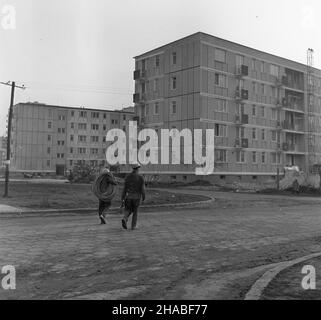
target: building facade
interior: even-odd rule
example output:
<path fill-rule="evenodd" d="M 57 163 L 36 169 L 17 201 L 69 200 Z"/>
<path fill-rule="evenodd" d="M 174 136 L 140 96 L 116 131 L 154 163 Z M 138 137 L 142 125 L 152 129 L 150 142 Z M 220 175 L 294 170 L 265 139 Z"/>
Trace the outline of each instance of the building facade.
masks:
<path fill-rule="evenodd" d="M 311 84 L 307 76 L 307 65 L 302 64 L 203 33 L 197 33 L 135 57 L 135 69 L 134 73 L 135 87 L 134 99 L 136 116 L 141 128 L 151 127 L 157 130 L 164 128 L 181 130 L 185 128 L 194 129 L 215 129 L 215 169 L 211 179 L 224 179 L 228 176 L 249 177 L 254 178 L 268 176 L 273 177 L 287 165 L 296 165 L 306 171 L 311 165 L 321 163 L 321 71 L 313 68 L 313 94 L 308 94 Z M 195 165 L 185 165 L 182 160 L 180 165 L 148 165 L 143 168 L 150 174 L 165 175 L 173 180 L 188 180 L 194 173 Z M 312 140 L 314 145 L 313 164 L 309 159 L 308 145 Z"/>
<path fill-rule="evenodd" d="M 107 146 L 105 137 L 108 130 L 116 127 L 127 131 L 128 121 L 132 119 L 134 114 L 132 107 L 126 108 L 119 111 L 65 107 L 49 105 L 37 103 L 20 103 L 14 106 L 12 125 L 11 162 L 11 170 L 18 172 L 35 172 L 63 175 L 75 165 L 81 164 L 88 164 L 95 167 L 106 165 L 106 150 Z"/>

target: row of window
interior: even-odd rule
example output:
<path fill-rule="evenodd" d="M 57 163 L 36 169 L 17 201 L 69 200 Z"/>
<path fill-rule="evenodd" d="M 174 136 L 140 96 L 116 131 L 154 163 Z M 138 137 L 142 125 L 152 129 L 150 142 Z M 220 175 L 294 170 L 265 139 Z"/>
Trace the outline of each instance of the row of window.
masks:
<path fill-rule="evenodd" d="M 87 130 L 87 124 L 85 123 L 79 123 L 77 124 L 78 130 Z M 99 131 L 99 124 L 91 124 L 91 130 L 97 131 L 98 129 Z M 58 133 L 65 133 L 65 128 L 58 128 Z M 75 123 L 71 122 L 70 125 L 71 129 L 75 129 Z M 51 129 L 52 127 L 52 122 L 48 122 L 48 129 Z M 118 121 L 116 120 L 112 120 L 112 124 L 118 124 Z M 103 130 L 106 131 L 107 129 L 107 125 L 103 125 Z"/>
<path fill-rule="evenodd" d="M 79 135 L 78 138 L 78 142 L 87 142 L 87 136 L 83 135 Z M 98 143 L 99 141 L 99 136 L 91 136 L 90 139 L 90 141 L 94 143 Z M 61 140 L 58 140 L 57 142 L 58 146 L 63 146 L 65 145 L 65 141 Z M 47 136 L 47 140 L 48 142 L 52 141 L 52 136 L 50 135 Z M 73 142 L 74 142 L 74 135 L 70 135 L 70 141 Z M 104 136 L 102 141 L 105 142 L 106 142 L 106 137 Z"/>
<path fill-rule="evenodd" d="M 250 153 L 251 159 L 252 164 L 256 164 L 260 161 L 261 164 L 266 164 L 267 162 L 267 152 L 260 152 L 254 151 Z M 216 149 L 218 150 L 215 150 L 215 161 L 218 163 L 227 163 L 227 150 L 220 149 Z M 236 162 L 239 163 L 243 163 L 248 162 L 249 159 L 246 159 L 246 152 L 242 150 L 236 152 Z M 274 164 L 280 164 L 281 162 L 281 156 L 280 154 L 275 152 L 271 152 L 270 155 L 271 163 Z"/>
<path fill-rule="evenodd" d="M 100 113 L 98 112 L 91 112 L 91 118 L 94 119 L 99 119 L 100 117 Z M 87 111 L 79 111 L 78 114 L 80 118 L 87 118 Z M 66 116 L 64 115 L 58 115 L 58 120 L 62 121 L 66 120 Z M 75 116 L 75 112 L 73 109 L 70 113 L 71 117 L 73 117 Z M 107 114 L 105 113 L 103 113 L 103 119 L 105 119 L 107 118 Z M 123 119 L 125 122 L 126 118 L 126 115 L 123 115 Z M 50 117 L 52 115 L 51 110 L 48 111 L 50 111 L 49 113 Z"/>
<path fill-rule="evenodd" d="M 251 136 L 253 140 L 258 140 L 258 132 L 260 132 L 260 136 L 261 140 L 265 141 L 267 137 L 267 129 L 263 129 L 253 128 L 251 130 Z M 219 124 L 215 124 L 215 136 L 218 137 L 228 137 L 227 129 L 227 125 Z M 271 141 L 274 142 L 280 142 L 280 132 L 279 132 L 275 130 L 271 130 Z M 245 138 L 245 128 L 243 127 L 237 127 L 236 130 L 236 137 L 239 137 L 240 139 Z"/>

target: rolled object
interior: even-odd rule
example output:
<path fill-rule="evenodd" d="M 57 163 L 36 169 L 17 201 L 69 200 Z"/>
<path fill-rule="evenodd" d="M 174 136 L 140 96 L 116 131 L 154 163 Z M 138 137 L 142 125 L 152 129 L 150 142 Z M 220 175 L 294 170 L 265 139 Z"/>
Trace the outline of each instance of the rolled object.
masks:
<path fill-rule="evenodd" d="M 110 183 L 110 177 L 109 173 L 104 173 L 99 175 L 92 185 L 92 191 L 98 199 L 102 200 L 103 201 L 111 201 L 114 197 L 116 194 L 117 190 L 116 185 Z"/>

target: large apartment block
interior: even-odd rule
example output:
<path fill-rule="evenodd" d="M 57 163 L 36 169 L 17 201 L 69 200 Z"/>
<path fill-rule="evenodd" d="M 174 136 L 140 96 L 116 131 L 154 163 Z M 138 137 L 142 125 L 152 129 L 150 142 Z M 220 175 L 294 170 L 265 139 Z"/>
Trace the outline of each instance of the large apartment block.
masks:
<path fill-rule="evenodd" d="M 12 128 L 11 163 L 11 170 L 18 172 L 37 172 L 58 174 L 63 175 L 75 165 L 83 163 L 96 167 L 106 165 L 106 150 L 107 146 L 105 137 L 108 130 L 115 128 L 119 128 L 124 130 L 128 130 L 128 122 L 134 117 L 133 108 L 131 107 L 116 111 L 82 108 L 65 107 L 49 105 L 37 103 L 20 103 L 14 106 Z"/>
<path fill-rule="evenodd" d="M 6 137 L 0 137 L 0 169 L 5 167 L 6 156 L 7 152 L 6 153 L 7 147 L 7 141 Z"/>
<path fill-rule="evenodd" d="M 313 68 L 313 91 L 311 95 L 311 84 L 308 80 L 307 65 L 302 64 L 203 33 L 197 33 L 135 57 L 135 69 L 134 73 L 135 87 L 134 99 L 136 116 L 141 128 L 148 127 L 154 128 L 201 129 L 211 128 L 215 130 L 215 169 L 211 179 L 223 179 L 227 176 L 236 176 L 240 178 L 275 177 L 278 169 L 282 170 L 286 165 L 295 165 L 306 171 L 310 165 L 321 163 L 321 71 Z M 182 163 L 178 165 L 147 166 L 143 169 L 151 174 L 166 175 L 174 179 L 188 180 L 194 172 L 195 165 L 186 165 Z M 313 141 L 314 161 L 310 164 L 309 157 L 311 141 Z"/>

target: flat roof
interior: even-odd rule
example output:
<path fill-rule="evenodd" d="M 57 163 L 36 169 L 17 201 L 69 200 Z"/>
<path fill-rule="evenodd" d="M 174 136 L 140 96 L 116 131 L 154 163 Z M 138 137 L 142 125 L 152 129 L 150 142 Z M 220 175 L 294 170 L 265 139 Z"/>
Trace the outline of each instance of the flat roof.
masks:
<path fill-rule="evenodd" d="M 211 37 L 217 39 L 221 41 L 225 41 L 238 46 L 248 49 L 256 51 L 256 52 L 266 54 L 272 57 L 275 57 L 283 60 L 286 61 L 298 64 L 298 65 L 306 67 L 306 64 L 292 60 L 279 56 L 260 50 L 247 46 L 234 42 L 229 40 L 214 36 L 210 34 L 199 31 L 200 32 L 197 32 L 179 39 L 168 43 L 159 47 L 156 48 L 148 51 L 142 54 L 135 56 L 134 59 L 137 59 L 151 53 L 155 51 L 160 50 L 166 47 L 174 44 L 183 40 L 194 37 L 198 35 L 200 36 L 203 35 Z M 320 72 L 321 70 L 313 67 L 314 70 Z"/>
<path fill-rule="evenodd" d="M 53 108 L 71 109 L 76 110 L 83 110 L 94 111 L 112 113 L 123 113 L 134 114 L 134 111 L 124 111 L 124 109 L 123 109 L 119 110 L 114 110 L 98 109 L 94 108 L 78 107 L 61 106 L 55 105 L 50 105 L 42 103 L 32 102 L 28 102 L 24 103 L 20 102 L 20 103 L 14 105 L 14 107 L 23 106 L 25 105 L 34 106 L 44 107 Z M 126 107 L 125 109 L 129 108 L 135 108 L 133 107 Z"/>

